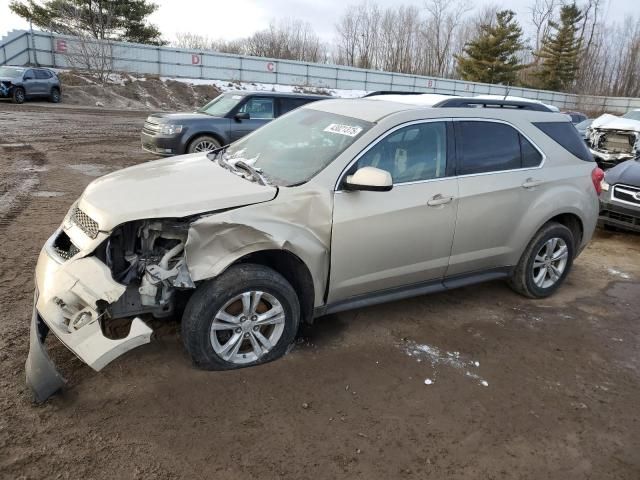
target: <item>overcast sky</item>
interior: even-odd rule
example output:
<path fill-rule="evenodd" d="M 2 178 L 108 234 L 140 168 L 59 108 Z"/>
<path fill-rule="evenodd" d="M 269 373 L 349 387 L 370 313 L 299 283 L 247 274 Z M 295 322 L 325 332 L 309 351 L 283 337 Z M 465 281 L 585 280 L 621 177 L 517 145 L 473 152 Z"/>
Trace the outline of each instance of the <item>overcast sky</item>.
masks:
<path fill-rule="evenodd" d="M 160 28 L 165 39 L 174 41 L 176 32 L 191 32 L 215 38 L 233 39 L 247 36 L 258 30 L 265 28 L 271 19 L 288 18 L 298 18 L 310 23 L 318 34 L 326 41 L 331 41 L 334 36 L 334 25 L 348 4 L 359 4 L 361 0 L 235 0 L 231 2 L 217 0 L 155 0 L 160 7 L 149 19 Z M 640 15 L 640 0 L 609 0 L 606 13 L 601 17 L 613 21 L 622 22 L 626 16 Z M 9 30 L 27 28 L 28 24 L 20 18 L 11 13 L 8 7 L 9 0 L 0 0 L 0 37 L 6 34 Z M 527 31 L 528 7 L 534 0 L 475 0 L 474 5 L 494 4 L 515 10 Z M 377 0 L 378 5 L 385 6 L 405 4 L 422 5 L 423 0 Z"/>

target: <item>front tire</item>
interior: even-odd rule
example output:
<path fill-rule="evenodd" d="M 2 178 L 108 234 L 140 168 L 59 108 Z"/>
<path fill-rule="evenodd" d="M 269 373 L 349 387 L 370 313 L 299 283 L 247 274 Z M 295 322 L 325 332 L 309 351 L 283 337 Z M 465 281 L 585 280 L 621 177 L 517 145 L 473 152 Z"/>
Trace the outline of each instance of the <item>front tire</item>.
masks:
<path fill-rule="evenodd" d="M 536 234 L 527 247 L 520 260 L 510 280 L 511 287 L 517 292 L 529 298 L 545 298 L 554 293 L 564 281 L 571 268 L 575 254 L 575 240 L 570 229 L 563 225 L 555 222 L 550 222 L 542 227 Z"/>
<path fill-rule="evenodd" d="M 49 101 L 53 103 L 59 103 L 61 99 L 61 96 L 60 91 L 57 87 L 53 87 L 51 91 L 49 98 Z"/>
<path fill-rule="evenodd" d="M 16 87 L 13 91 L 12 97 L 12 101 L 17 104 L 23 104 L 26 98 L 25 91 L 22 87 Z"/>
<path fill-rule="evenodd" d="M 231 267 L 218 277 L 201 284 L 190 299 L 184 312 L 182 322 L 183 342 L 195 365 L 206 370 L 228 370 L 265 363 L 283 356 L 295 339 L 300 321 L 300 308 L 298 298 L 293 288 L 281 274 L 267 267 L 251 264 L 239 264 Z"/>
<path fill-rule="evenodd" d="M 216 138 L 206 135 L 196 137 L 196 138 L 190 142 L 188 149 L 188 153 L 194 153 L 207 152 L 215 149 L 220 148 L 221 144 Z"/>

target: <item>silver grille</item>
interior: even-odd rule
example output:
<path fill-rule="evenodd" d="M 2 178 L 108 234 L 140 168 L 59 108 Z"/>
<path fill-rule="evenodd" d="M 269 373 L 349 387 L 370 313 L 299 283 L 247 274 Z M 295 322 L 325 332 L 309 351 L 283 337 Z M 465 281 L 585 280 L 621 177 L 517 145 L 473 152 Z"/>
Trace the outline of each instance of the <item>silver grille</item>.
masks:
<path fill-rule="evenodd" d="M 153 135 L 157 133 L 161 130 L 162 126 L 162 125 L 146 121 L 143 127 L 143 131 L 149 134 Z"/>
<path fill-rule="evenodd" d="M 624 185 L 615 185 L 613 188 L 612 199 L 619 202 L 635 206 L 640 207 L 640 189 L 639 187 Z"/>
<path fill-rule="evenodd" d="M 95 239 L 99 232 L 99 227 L 97 222 L 92 219 L 85 213 L 76 206 L 73 211 L 71 215 L 71 219 L 72 223 L 76 225 L 88 236 L 93 239 Z"/>

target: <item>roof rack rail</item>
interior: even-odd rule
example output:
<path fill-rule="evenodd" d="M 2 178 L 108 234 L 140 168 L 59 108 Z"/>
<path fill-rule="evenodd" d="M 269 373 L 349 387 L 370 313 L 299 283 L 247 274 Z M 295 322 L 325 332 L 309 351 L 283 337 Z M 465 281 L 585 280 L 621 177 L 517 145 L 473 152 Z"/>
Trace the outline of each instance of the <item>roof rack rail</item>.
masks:
<path fill-rule="evenodd" d="M 363 98 L 386 95 L 415 95 L 434 94 L 430 92 L 406 91 L 375 91 L 367 94 L 362 97 Z M 439 95 L 443 95 L 455 97 L 457 95 L 451 94 L 436 94 Z"/>
<path fill-rule="evenodd" d="M 434 105 L 435 108 L 466 108 L 470 107 L 495 108 L 506 108 L 522 110 L 527 110 L 549 112 L 553 111 L 545 105 L 534 101 L 529 102 L 525 101 L 511 100 L 487 99 L 452 97 L 453 98 L 444 100 Z"/>
<path fill-rule="evenodd" d="M 420 92 L 406 91 L 375 91 L 367 94 L 362 97 L 363 98 L 385 95 L 415 95 L 419 93 Z"/>

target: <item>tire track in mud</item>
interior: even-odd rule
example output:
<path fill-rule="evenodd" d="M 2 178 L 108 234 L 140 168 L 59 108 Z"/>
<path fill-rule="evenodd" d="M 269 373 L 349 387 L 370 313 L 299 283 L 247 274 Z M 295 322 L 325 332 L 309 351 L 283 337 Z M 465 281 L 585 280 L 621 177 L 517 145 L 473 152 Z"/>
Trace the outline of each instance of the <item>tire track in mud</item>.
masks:
<path fill-rule="evenodd" d="M 40 173 L 46 171 L 47 158 L 45 153 L 35 149 L 28 143 L 0 143 L 0 155 L 8 160 L 0 165 L 0 227 L 6 227 L 24 210 L 29 203 L 32 194 L 40 184 Z"/>

